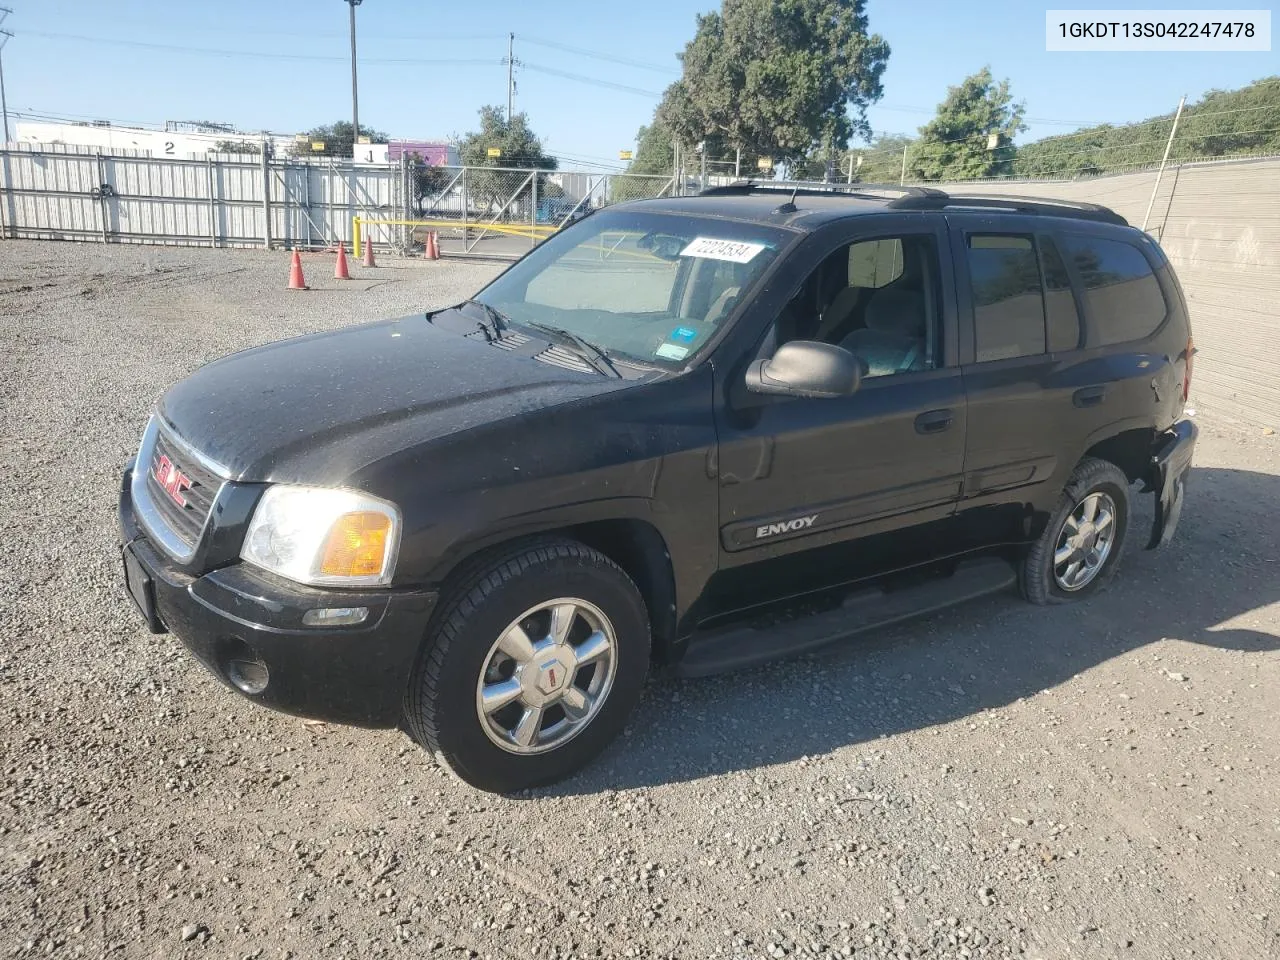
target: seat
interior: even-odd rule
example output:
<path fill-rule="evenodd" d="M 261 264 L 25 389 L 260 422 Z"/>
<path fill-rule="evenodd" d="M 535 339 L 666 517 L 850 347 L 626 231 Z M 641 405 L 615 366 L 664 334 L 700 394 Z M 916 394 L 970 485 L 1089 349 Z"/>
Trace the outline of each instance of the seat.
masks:
<path fill-rule="evenodd" d="M 876 291 L 869 300 L 864 313 L 865 327 L 855 330 L 843 339 L 840 345 L 856 354 L 864 363 L 864 376 L 882 376 L 923 369 L 926 361 L 924 337 L 926 324 L 925 300 L 922 291 L 900 284 L 895 284 Z"/>

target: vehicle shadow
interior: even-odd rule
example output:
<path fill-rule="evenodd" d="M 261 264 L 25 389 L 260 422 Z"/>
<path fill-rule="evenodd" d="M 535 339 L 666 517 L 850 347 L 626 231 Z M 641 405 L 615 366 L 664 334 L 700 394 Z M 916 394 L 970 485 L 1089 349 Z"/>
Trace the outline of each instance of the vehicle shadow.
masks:
<path fill-rule="evenodd" d="M 949 722 L 1014 702 L 1060 684 L 1098 664 L 1166 637 L 1248 653 L 1280 650 L 1280 635 L 1223 625 L 1234 618 L 1280 600 L 1280 517 L 1271 506 L 1280 502 L 1280 477 L 1242 470 L 1196 468 L 1189 480 L 1186 509 L 1172 545 L 1154 553 L 1142 549 L 1152 516 L 1152 498 L 1133 491 L 1134 514 L 1121 566 L 1107 589 L 1082 603 L 1036 608 L 1010 592 L 968 603 L 937 615 L 851 639 L 814 656 L 705 680 L 653 679 L 623 738 L 582 774 L 536 795 L 574 795 L 684 781 L 818 755 L 893 734 Z"/>

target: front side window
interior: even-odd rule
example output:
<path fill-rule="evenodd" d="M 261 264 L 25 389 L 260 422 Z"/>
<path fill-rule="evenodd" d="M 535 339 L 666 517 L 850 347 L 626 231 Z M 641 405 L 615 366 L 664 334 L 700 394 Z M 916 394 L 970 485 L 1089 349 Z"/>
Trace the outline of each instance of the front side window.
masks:
<path fill-rule="evenodd" d="M 1045 313 L 1040 272 L 1032 238 L 1024 236 L 974 234 L 967 238 L 967 259 L 973 294 L 976 360 L 982 362 L 1043 354 L 1046 350 Z"/>
<path fill-rule="evenodd" d="M 514 323 L 540 324 L 566 331 L 606 350 L 612 356 L 660 366 L 682 366 L 702 349 L 792 237 L 789 232 L 753 223 L 707 219 L 674 214 L 605 210 L 550 238 L 478 294 L 476 299 L 502 312 Z"/>
<path fill-rule="evenodd" d="M 940 341 L 938 335 L 938 255 L 934 236 L 923 234 L 862 240 L 843 245 L 826 257 L 805 281 L 775 323 L 775 337 L 778 344 L 797 339 L 814 340 L 844 347 L 861 359 L 864 377 L 879 377 L 931 369 L 938 365 Z"/>
<path fill-rule="evenodd" d="M 1069 235 L 1064 238 L 1064 245 L 1085 289 L 1092 325 L 1088 346 L 1097 346 L 1123 343 L 1147 337 L 1162 324 L 1167 314 L 1167 306 L 1150 264 L 1140 250 L 1126 242 L 1092 237 Z"/>

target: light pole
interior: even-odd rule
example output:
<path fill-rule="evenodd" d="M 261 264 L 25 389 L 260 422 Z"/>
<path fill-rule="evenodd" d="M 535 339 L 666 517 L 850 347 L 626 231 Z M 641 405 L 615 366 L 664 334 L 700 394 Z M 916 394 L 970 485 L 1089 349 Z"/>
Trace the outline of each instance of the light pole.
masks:
<path fill-rule="evenodd" d="M 0 110 L 3 114 L 4 147 L 9 143 L 10 135 L 7 107 L 4 84 L 2 57 L 0 55 Z M 0 28 L 0 54 L 7 41 L 14 35 L 10 32 Z M 5 7 L 0 7 L 0 24 L 8 15 L 12 14 L 12 9 Z"/>
<path fill-rule="evenodd" d="M 354 161 L 356 151 L 356 146 L 359 139 L 358 106 L 357 57 L 355 8 L 363 2 L 363 0 L 345 0 L 350 6 L 351 77 L 352 81 L 352 126 L 353 130 L 352 157 Z"/>

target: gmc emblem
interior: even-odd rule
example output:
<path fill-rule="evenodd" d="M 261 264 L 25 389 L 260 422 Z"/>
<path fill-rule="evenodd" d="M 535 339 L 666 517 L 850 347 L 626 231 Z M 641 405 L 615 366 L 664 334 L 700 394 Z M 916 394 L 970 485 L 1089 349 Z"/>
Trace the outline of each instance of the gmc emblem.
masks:
<path fill-rule="evenodd" d="M 186 508 L 187 501 L 182 492 L 190 488 L 192 481 L 184 474 L 164 455 L 160 455 L 155 459 L 152 470 L 153 477 L 170 498 L 181 507 Z"/>

